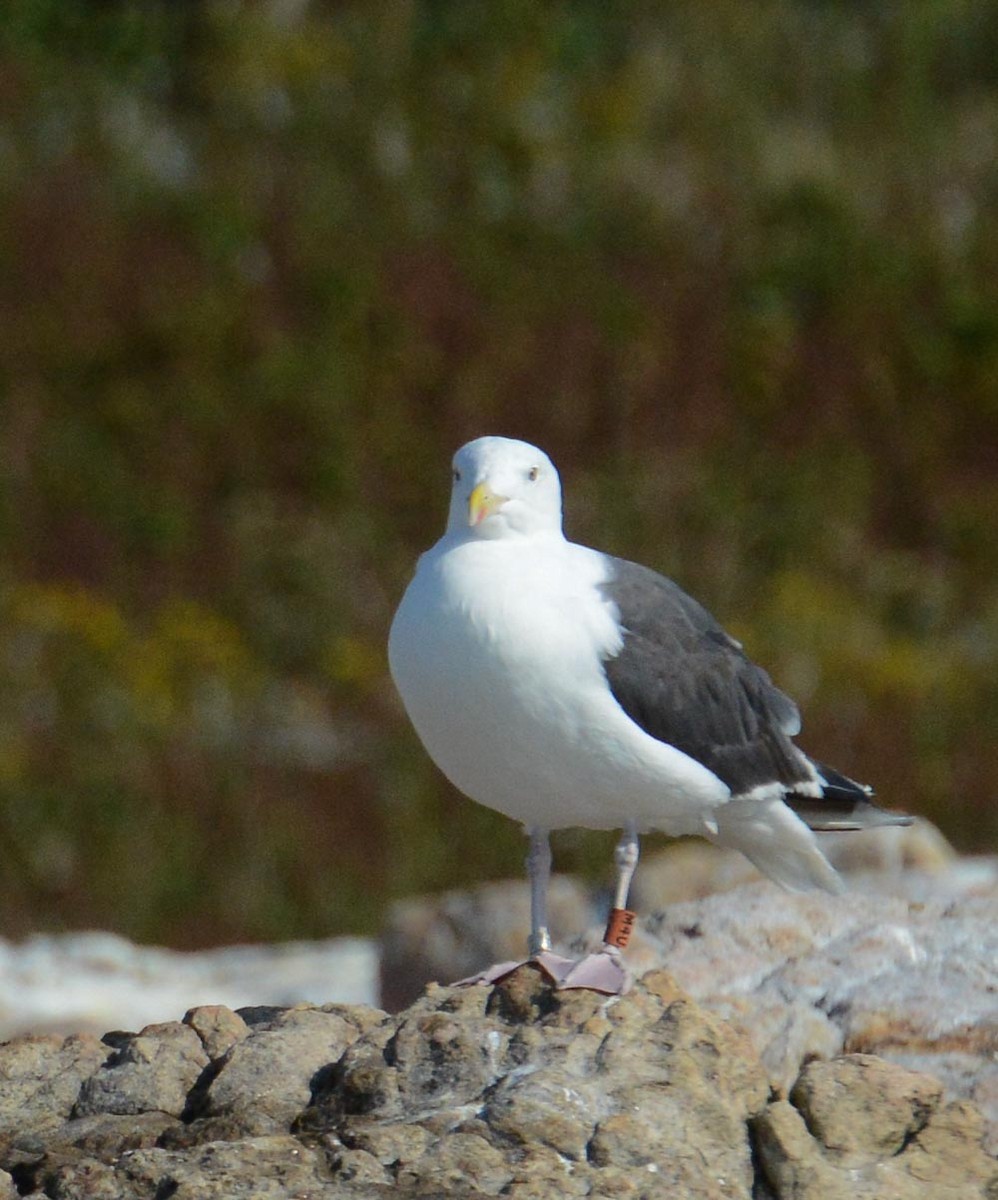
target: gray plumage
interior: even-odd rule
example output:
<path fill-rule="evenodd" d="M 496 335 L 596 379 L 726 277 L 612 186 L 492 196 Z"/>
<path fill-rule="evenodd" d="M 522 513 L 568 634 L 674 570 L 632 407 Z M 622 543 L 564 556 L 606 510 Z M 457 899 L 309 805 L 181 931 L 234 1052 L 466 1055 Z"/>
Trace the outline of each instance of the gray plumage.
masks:
<path fill-rule="evenodd" d="M 715 773 L 738 797 L 774 784 L 786 789 L 785 801 L 814 829 L 844 829 L 884 823 L 910 823 L 910 818 L 892 816 L 870 803 L 871 789 L 809 759 L 791 740 L 801 727 L 797 707 L 743 651 L 706 609 L 670 580 L 638 564 L 608 556 L 612 574 L 601 590 L 616 607 L 624 638 L 621 652 L 603 663 L 609 685 L 622 709 L 648 734 L 683 751 Z"/>

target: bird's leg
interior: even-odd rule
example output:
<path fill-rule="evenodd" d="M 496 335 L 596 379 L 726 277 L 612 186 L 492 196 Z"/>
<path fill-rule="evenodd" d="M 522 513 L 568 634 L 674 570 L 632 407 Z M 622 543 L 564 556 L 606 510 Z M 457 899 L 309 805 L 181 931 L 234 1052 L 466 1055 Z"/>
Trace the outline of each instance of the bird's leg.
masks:
<path fill-rule="evenodd" d="M 529 831 L 530 843 L 526 864 L 530 884 L 531 904 L 531 929 L 528 945 L 529 960 L 536 964 L 556 983 L 560 984 L 574 967 L 575 961 L 553 953 L 551 949 L 551 939 L 547 924 L 547 898 L 552 862 L 548 829 L 533 826 Z"/>
<path fill-rule="evenodd" d="M 639 859 L 639 841 L 635 823 L 630 821 L 625 828 L 615 850 L 615 862 L 617 869 L 617 878 L 614 904 L 604 939 L 604 945 L 620 950 L 626 948 L 636 915 L 626 907 L 632 881 Z"/>
<path fill-rule="evenodd" d="M 630 983 L 629 975 L 621 960 L 621 952 L 629 942 L 636 915 L 627 908 L 628 895 L 639 857 L 639 844 L 636 824 L 630 821 L 625 828 L 615 850 L 615 862 L 617 874 L 614 902 L 604 935 L 604 944 L 599 952 L 587 956 L 578 963 L 559 984 L 563 988 L 585 988 L 615 995 L 626 991 Z"/>
<path fill-rule="evenodd" d="M 532 957 L 551 949 L 551 941 L 547 923 L 547 897 L 552 859 L 548 830 L 535 827 L 529 831 L 530 843 L 526 864 L 530 886 L 531 910 L 531 928 L 528 944 L 528 953 Z"/>
<path fill-rule="evenodd" d="M 530 841 L 526 865 L 530 885 L 531 929 L 528 944 L 529 962 L 537 966 L 557 984 L 562 982 L 576 965 L 575 960 L 565 958 L 552 952 L 550 935 L 547 925 L 547 896 L 552 862 L 548 829 L 532 826 L 528 831 Z M 520 962 L 511 961 L 496 964 L 473 976 L 458 981 L 458 985 L 481 983 L 491 984 L 502 979 L 524 964 Z"/>

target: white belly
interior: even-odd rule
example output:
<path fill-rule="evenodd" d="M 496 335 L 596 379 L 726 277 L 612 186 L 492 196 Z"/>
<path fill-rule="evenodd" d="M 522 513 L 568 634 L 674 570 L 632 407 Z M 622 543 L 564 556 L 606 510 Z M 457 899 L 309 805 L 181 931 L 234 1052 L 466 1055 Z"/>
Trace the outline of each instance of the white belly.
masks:
<path fill-rule="evenodd" d="M 467 544 L 425 555 L 393 622 L 389 646 L 391 671 L 412 722 L 431 757 L 456 787 L 473 799 L 530 826 L 616 828 L 633 819 L 641 829 L 660 829 L 672 834 L 703 833 L 705 817 L 730 794 L 718 777 L 684 754 L 646 735 L 618 706 L 605 680 L 600 657 L 619 648 L 620 636 L 611 608 L 592 592 L 603 569 L 600 555 L 565 542 L 538 553 L 532 569 L 517 546 L 516 572 L 503 572 L 500 558 L 510 548 L 493 542 Z M 574 574 L 583 568 L 577 593 L 566 595 L 562 576 L 552 572 L 553 553 L 572 555 Z"/>

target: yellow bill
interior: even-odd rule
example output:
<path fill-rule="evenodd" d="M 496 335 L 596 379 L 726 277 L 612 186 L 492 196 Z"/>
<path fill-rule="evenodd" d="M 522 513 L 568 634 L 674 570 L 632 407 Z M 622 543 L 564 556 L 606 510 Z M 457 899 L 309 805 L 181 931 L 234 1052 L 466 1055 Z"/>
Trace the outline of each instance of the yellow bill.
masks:
<path fill-rule="evenodd" d="M 496 512 L 502 504 L 506 502 L 507 497 L 494 492 L 486 481 L 477 485 L 473 490 L 469 498 L 468 520 L 469 526 L 476 526 L 488 517 Z"/>

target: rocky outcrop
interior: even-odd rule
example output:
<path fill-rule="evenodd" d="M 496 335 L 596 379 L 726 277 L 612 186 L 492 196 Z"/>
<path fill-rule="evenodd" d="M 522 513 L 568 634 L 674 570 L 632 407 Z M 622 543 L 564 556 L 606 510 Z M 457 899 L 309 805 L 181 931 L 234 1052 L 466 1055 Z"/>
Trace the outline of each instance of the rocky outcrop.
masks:
<path fill-rule="evenodd" d="M 394 1016 L 360 1006 L 193 1010 L 183 1020 L 104 1038 L 24 1038 L 0 1049 L 0 1189 L 64 1200 L 269 1199 L 351 1200 L 403 1196 L 544 1198 L 570 1196 L 695 1200 L 992 1200 L 998 1193 L 998 1162 L 984 1151 L 982 1116 L 969 1101 L 948 1099 L 939 1080 L 869 1054 L 848 1054 L 806 1064 L 787 1090 L 775 1088 L 749 1033 L 704 1008 L 665 971 L 650 971 L 625 997 L 610 1000 L 589 992 L 555 992 L 533 968 L 524 967 L 495 987 L 431 988 L 414 1005 Z"/>
<path fill-rule="evenodd" d="M 873 831 L 880 836 L 845 835 L 833 850 L 842 868 L 853 867 L 848 895 L 832 898 L 818 893 L 793 897 L 762 881 L 694 900 L 674 901 L 640 919 L 626 957 L 636 973 L 665 967 L 698 1002 L 745 1033 L 763 1063 L 771 1085 L 786 1095 L 808 1060 L 847 1054 L 874 1054 L 941 1079 L 950 1098 L 972 1100 L 984 1117 L 987 1148 L 998 1150 L 998 859 L 957 859 L 930 826 Z M 515 896 L 526 906 L 525 889 L 492 884 L 468 894 L 456 893 L 436 901 L 410 901 L 398 906 L 385 947 L 381 971 L 388 978 L 397 965 L 396 988 L 431 978 L 455 979 L 469 970 L 467 947 L 474 947 L 478 964 L 518 956 L 509 917 Z M 678 883 L 745 872 L 740 856 L 721 854 L 703 843 L 687 843 L 661 857 L 677 864 Z M 648 905 L 667 893 L 667 875 L 654 860 L 639 892 Z M 598 944 L 603 922 L 595 919 L 585 938 L 556 947 L 568 953 Z M 404 938 L 407 925 L 435 930 L 426 941 Z M 517 934 L 521 939 L 526 917 L 521 911 Z M 554 928 L 567 933 L 564 916 Z"/>
<path fill-rule="evenodd" d="M 398 907 L 384 942 L 383 975 L 400 1010 L 394 1015 L 360 1004 L 201 1005 L 178 1020 L 147 1025 L 138 1033 L 27 1036 L 0 1046 L 0 1200 L 19 1194 L 62 1200 L 291 1200 L 365 1200 L 376 1197 L 627 1197 L 672 1200 L 998 1200 L 998 861 L 957 859 L 944 844 L 917 829 L 841 843 L 852 891 L 844 897 L 788 896 L 767 883 L 746 881 L 741 861 L 692 844 L 671 852 L 672 873 L 652 861 L 637 890 L 645 912 L 626 955 L 639 983 L 622 999 L 555 990 L 531 967 L 522 968 L 495 987 L 429 987 L 410 1003 L 427 978 L 457 978 L 492 960 L 517 956 L 528 918 L 526 888 L 502 883 Z M 599 899 L 570 879 L 553 887 L 552 924 L 562 937 L 590 925 L 572 949 L 599 940 Z M 324 984 L 319 957 L 284 979 L 275 958 L 264 996 L 302 983 L 326 996 L 340 985 L 336 968 Z M 706 875 L 724 894 L 694 895 Z M 286 962 L 305 963 L 299 946 Z"/>

